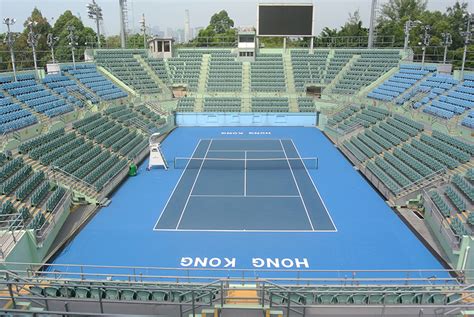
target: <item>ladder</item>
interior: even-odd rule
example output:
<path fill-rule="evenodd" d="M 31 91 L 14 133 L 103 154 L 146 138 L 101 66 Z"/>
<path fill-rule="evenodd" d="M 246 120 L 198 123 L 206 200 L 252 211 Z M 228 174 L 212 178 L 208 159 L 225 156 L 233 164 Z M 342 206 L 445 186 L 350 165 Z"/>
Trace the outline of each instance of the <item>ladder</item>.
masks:
<path fill-rule="evenodd" d="M 150 154 L 149 155 L 149 163 L 147 169 L 149 171 L 151 170 L 153 166 L 163 167 L 166 171 L 168 169 L 168 165 L 164 157 L 159 140 L 160 133 L 155 133 L 150 136 L 149 141 Z"/>

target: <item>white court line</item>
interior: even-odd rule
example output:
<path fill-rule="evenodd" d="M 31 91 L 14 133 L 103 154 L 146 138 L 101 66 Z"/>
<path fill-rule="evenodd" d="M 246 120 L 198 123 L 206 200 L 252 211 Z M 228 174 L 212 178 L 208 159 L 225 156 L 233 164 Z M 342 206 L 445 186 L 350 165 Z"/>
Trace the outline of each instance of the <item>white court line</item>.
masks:
<path fill-rule="evenodd" d="M 244 154 L 244 196 L 247 196 L 247 184 L 246 186 L 247 180 L 247 151 L 245 151 Z"/>
<path fill-rule="evenodd" d="M 160 215 L 153 228 L 154 231 L 156 227 L 164 213 L 170 200 L 174 193 L 187 169 L 188 166 L 191 161 L 190 159 L 187 163 L 185 168 L 181 174 L 172 192 L 168 198 L 168 199 Z M 202 140 L 200 139 L 193 151 L 191 155 L 192 158 L 199 147 L 201 143 Z"/>
<path fill-rule="evenodd" d="M 322 203 L 327 214 L 333 225 L 334 229 L 332 232 L 336 232 L 338 231 L 336 226 L 328 210 L 326 205 L 319 192 L 312 178 L 309 173 L 308 169 L 307 169 L 305 164 L 302 162 L 307 174 L 311 181 Z M 297 155 L 301 158 L 300 154 L 297 148 L 292 139 L 290 139 L 294 148 L 295 148 Z"/>
<path fill-rule="evenodd" d="M 303 198 L 298 184 L 294 175 L 293 170 L 288 159 L 286 152 L 283 145 L 282 141 L 280 139 L 281 146 L 284 152 L 285 156 L 287 160 L 287 163 L 291 172 L 292 176 L 296 186 L 301 199 L 303 205 L 308 218 L 310 224 L 313 231 L 314 231 L 314 227 L 308 212 L 306 205 Z"/>
<path fill-rule="evenodd" d="M 233 150 L 220 150 L 216 149 L 218 150 L 209 150 L 209 152 L 243 152 L 277 152 L 284 152 L 281 150 L 249 150 L 245 149 Z"/>
<path fill-rule="evenodd" d="M 172 232 L 220 232 L 243 233 L 315 233 L 322 232 L 320 233 L 336 232 L 333 230 L 297 230 L 293 229 L 289 230 L 280 229 L 282 230 L 268 229 L 269 230 L 263 229 L 235 229 L 236 230 L 228 229 L 155 229 L 155 231 Z"/>
<path fill-rule="evenodd" d="M 185 212 L 185 210 L 190 199 L 191 195 L 196 183 L 201 171 L 203 165 L 205 161 L 208 151 L 211 146 L 212 142 L 212 139 L 209 143 L 208 147 L 206 150 L 206 152 L 204 158 L 201 163 L 200 167 L 194 181 L 189 194 L 186 201 L 180 216 L 179 220 L 177 224 L 176 228 L 177 230 L 179 226 L 183 216 Z"/>
<path fill-rule="evenodd" d="M 231 197 L 242 198 L 246 197 L 249 198 L 300 198 L 300 196 L 296 195 L 245 195 L 247 196 L 239 195 L 208 195 L 194 194 L 190 196 L 193 197 L 200 197 L 219 198 L 219 197 L 228 198 L 226 197 L 233 198 Z"/>

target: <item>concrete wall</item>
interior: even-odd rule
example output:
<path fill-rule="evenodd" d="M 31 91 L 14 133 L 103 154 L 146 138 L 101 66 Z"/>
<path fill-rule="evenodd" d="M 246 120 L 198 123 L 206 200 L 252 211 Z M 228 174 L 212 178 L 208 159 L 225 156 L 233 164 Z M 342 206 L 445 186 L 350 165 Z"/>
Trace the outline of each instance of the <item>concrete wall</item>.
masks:
<path fill-rule="evenodd" d="M 187 113 L 181 112 L 176 114 L 176 122 L 178 126 L 315 126 L 317 121 L 317 114 L 313 113 Z"/>

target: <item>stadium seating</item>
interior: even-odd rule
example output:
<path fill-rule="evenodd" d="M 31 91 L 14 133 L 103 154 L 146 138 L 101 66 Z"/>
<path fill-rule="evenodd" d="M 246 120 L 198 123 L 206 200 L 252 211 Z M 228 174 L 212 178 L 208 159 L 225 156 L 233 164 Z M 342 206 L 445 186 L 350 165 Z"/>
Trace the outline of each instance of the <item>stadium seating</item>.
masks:
<path fill-rule="evenodd" d="M 463 164 L 470 162 L 471 158 L 474 154 L 474 145 L 435 130 L 429 134 L 424 132 L 424 126 L 420 123 L 378 107 L 358 107 L 353 105 L 337 113 L 328 120 L 328 125 L 343 134 L 352 131 L 350 127 L 363 127 L 361 132 L 344 141 L 341 146 L 350 153 L 369 170 L 395 194 L 437 174 L 448 169 L 452 170 Z M 463 178 L 453 177 L 453 184 L 471 200 L 474 195 L 471 184 Z M 455 199 L 454 194 L 450 191 L 451 196 Z M 466 179 L 470 176 L 468 172 Z"/>
<path fill-rule="evenodd" d="M 147 54 L 145 50 L 118 50 L 120 49 L 108 50 L 103 49 L 101 50 L 95 50 L 95 57 L 97 64 L 104 67 L 133 89 L 141 93 L 148 94 L 155 94 L 160 93 L 160 89 L 143 67 L 142 67 L 137 59 L 135 59 L 134 55 L 139 55 L 145 58 Z"/>
<path fill-rule="evenodd" d="M 20 144 L 19 150 L 24 154 L 28 154 L 31 159 L 39 161 L 42 165 L 55 167 L 66 173 L 83 180 L 87 183 L 94 185 L 98 191 L 102 189 L 102 184 L 98 180 L 105 176 L 112 167 L 111 160 L 123 169 L 126 165 L 126 160 L 117 158 L 117 154 L 110 153 L 111 150 L 115 153 L 119 152 L 128 144 L 133 141 L 137 148 L 141 139 L 132 138 L 128 135 L 120 134 L 107 136 L 103 141 L 105 146 L 110 148 L 110 150 L 101 147 L 82 137 L 77 136 L 74 132 L 67 133 L 63 130 L 56 130 Z M 93 121 L 87 125 L 81 126 L 81 121 L 75 124 L 76 129 L 82 128 L 81 134 L 86 135 L 89 127 L 97 122 Z M 134 146 L 131 150 L 128 146 L 129 153 L 123 153 L 124 156 L 133 152 Z M 115 175 L 108 175 L 111 176 L 101 181 L 106 182 Z M 109 131 L 116 131 L 111 129 L 105 132 L 110 133 Z M 97 120 L 102 119 L 97 115 Z M 87 137 L 95 140 L 92 136 Z"/>
<path fill-rule="evenodd" d="M 313 99 L 310 97 L 298 97 L 297 101 L 298 105 L 298 108 L 299 112 L 315 112 L 316 110 L 316 108 Z"/>
<path fill-rule="evenodd" d="M 368 94 L 366 97 L 383 101 L 394 102 L 399 105 L 409 102 L 414 109 L 421 109 L 425 113 L 447 120 L 463 114 L 471 109 L 474 102 L 474 77 L 467 76 L 461 81 L 456 80 L 450 75 L 437 73 L 435 66 L 422 66 L 418 64 L 401 64 L 398 72 Z M 469 128 L 474 128 L 473 119 L 474 113 L 470 112 L 462 119 L 461 124 Z"/>
<path fill-rule="evenodd" d="M 207 92 L 240 92 L 242 89 L 242 63 L 235 60 L 236 56 L 231 54 L 230 51 L 226 54 L 217 54 L 211 55 L 207 80 Z"/>
<path fill-rule="evenodd" d="M 102 100 L 109 101 L 111 100 L 123 98 L 129 95 L 120 89 L 108 79 L 98 72 L 96 68 L 95 64 L 89 63 L 85 63 L 83 64 L 76 64 L 75 68 L 71 65 L 62 65 L 61 70 L 70 75 L 77 80 L 84 86 L 89 89 L 93 92 Z"/>
<path fill-rule="evenodd" d="M 167 84 L 171 84 L 171 80 L 170 75 L 167 69 L 167 66 L 165 60 L 161 59 L 151 58 L 145 58 L 145 60 L 163 82 Z"/>
<path fill-rule="evenodd" d="M 3 82 L 0 86 L 0 90 L 3 90 L 13 98 L 26 105 L 37 112 L 42 113 L 48 117 L 54 117 L 74 110 L 73 106 L 67 103 L 64 99 L 53 94 L 41 84 L 38 83 L 33 75 L 28 77 L 26 76 L 22 79 L 17 81 Z M 29 112 L 23 111 L 16 114 L 9 114 L 6 116 L 6 120 L 12 121 L 26 117 L 22 122 L 28 122 L 33 123 L 33 119 L 28 116 Z M 6 103 L 11 102 L 12 99 L 7 98 Z"/>
<path fill-rule="evenodd" d="M 369 85 L 386 72 L 397 66 L 400 59 L 400 55 L 398 50 L 366 50 L 356 53 L 361 55 L 349 68 L 343 78 L 338 81 L 332 91 L 333 93 L 346 94 L 353 94 L 357 92 L 362 88 Z"/>
<path fill-rule="evenodd" d="M 252 97 L 251 104 L 252 112 L 288 112 L 289 110 L 288 98 L 282 97 Z"/>
<path fill-rule="evenodd" d="M 5 97 L 0 91 L 0 134 L 7 133 L 16 130 L 29 126 L 38 122 L 37 118 L 28 110 L 22 108 L 20 104 L 13 102 L 12 97 Z"/>
<path fill-rule="evenodd" d="M 281 54 L 257 54 L 254 62 L 251 63 L 251 90 L 255 92 L 281 92 L 286 91 L 286 85 L 284 68 L 283 63 L 283 59 Z"/>
<path fill-rule="evenodd" d="M 193 91 L 197 89 L 201 68 L 202 60 L 202 55 L 207 52 L 203 50 L 178 50 L 177 53 L 178 56 L 167 60 L 168 67 L 172 84 L 183 84 L 187 85 L 188 90 Z"/>
<path fill-rule="evenodd" d="M 98 97 L 94 96 L 93 94 L 78 86 L 76 82 L 68 77 L 62 74 L 60 75 L 48 75 L 43 78 L 42 83 L 55 92 L 60 95 L 71 104 L 80 107 L 84 107 L 83 102 L 70 92 L 75 92 L 83 96 L 94 104 L 99 101 Z"/>
<path fill-rule="evenodd" d="M 303 91 L 306 85 L 309 84 L 321 85 L 324 78 L 326 68 L 326 64 L 329 52 L 328 50 L 315 50 L 312 55 L 308 50 L 291 50 L 291 58 L 296 90 Z"/>
<path fill-rule="evenodd" d="M 204 112 L 241 112 L 241 99 L 232 97 L 215 97 L 213 98 L 204 98 Z"/>
<path fill-rule="evenodd" d="M 193 112 L 194 110 L 195 98 L 193 97 L 185 97 L 178 100 L 176 111 L 179 112 Z"/>
<path fill-rule="evenodd" d="M 414 85 L 426 76 L 435 70 L 431 67 L 424 67 L 418 64 L 401 64 L 398 72 L 393 75 L 379 86 L 369 93 L 367 97 L 371 98 L 384 101 L 393 101 L 403 94 L 408 90 Z"/>

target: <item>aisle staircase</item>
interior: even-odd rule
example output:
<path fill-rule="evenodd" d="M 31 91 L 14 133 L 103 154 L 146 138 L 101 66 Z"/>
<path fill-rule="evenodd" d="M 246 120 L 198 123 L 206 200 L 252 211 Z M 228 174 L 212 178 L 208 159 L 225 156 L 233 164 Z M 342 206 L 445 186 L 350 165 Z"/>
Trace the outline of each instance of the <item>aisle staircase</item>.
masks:
<path fill-rule="evenodd" d="M 140 64 L 154 82 L 155 82 L 162 92 L 167 98 L 171 98 L 172 96 L 172 92 L 169 88 L 161 79 L 145 60 L 141 55 L 134 55 L 134 57 Z"/>
<path fill-rule="evenodd" d="M 332 93 L 333 88 L 338 84 L 340 80 L 344 78 L 347 73 L 351 68 L 357 60 L 361 58 L 361 55 L 353 55 L 351 59 L 344 66 L 339 72 L 333 80 L 326 86 L 325 90 L 325 94 Z"/>
<path fill-rule="evenodd" d="M 291 55 L 287 53 L 288 54 L 283 54 L 283 61 L 284 71 L 286 79 L 287 91 L 290 94 L 295 94 L 296 92 L 292 63 L 291 59 Z"/>

